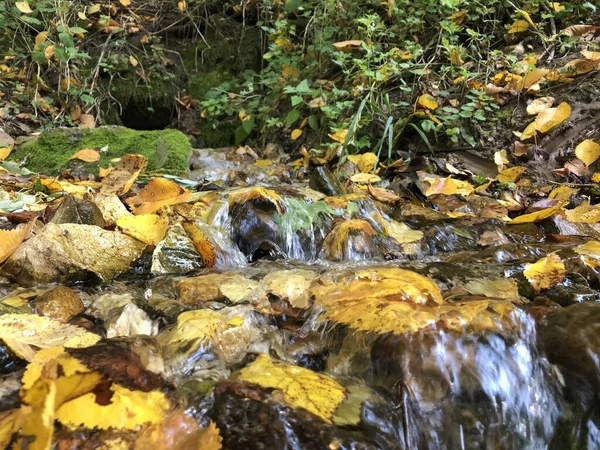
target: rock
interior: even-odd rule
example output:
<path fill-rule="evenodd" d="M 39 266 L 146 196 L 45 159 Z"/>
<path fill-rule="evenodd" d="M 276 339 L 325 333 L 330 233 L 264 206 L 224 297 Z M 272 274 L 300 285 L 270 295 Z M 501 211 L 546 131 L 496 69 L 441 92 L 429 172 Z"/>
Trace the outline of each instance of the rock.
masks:
<path fill-rule="evenodd" d="M 152 263 L 151 270 L 153 274 L 181 274 L 189 272 L 193 270 L 203 268 L 204 264 L 202 257 L 197 251 L 193 243 L 181 225 L 182 224 L 176 224 L 170 228 L 165 237 L 156 247 L 152 256 Z"/>
<path fill-rule="evenodd" d="M 107 338 L 122 336 L 129 337 L 129 336 L 142 335 L 155 336 L 158 332 L 158 323 L 150 319 L 147 313 L 133 303 L 129 303 L 123 307 L 113 309 L 108 315 L 105 325 L 107 332 Z"/>
<path fill-rule="evenodd" d="M 332 172 L 327 167 L 319 166 L 312 171 L 309 183 L 310 188 L 330 196 L 343 195 L 346 193 L 338 180 Z"/>
<path fill-rule="evenodd" d="M 110 280 L 122 272 L 130 268 L 131 264 L 140 257 L 146 245 L 138 240 L 116 231 L 109 231 L 93 225 L 69 224 L 54 224 L 50 223 L 38 234 L 23 243 L 0 269 L 2 274 L 11 278 L 23 285 L 29 286 L 39 283 L 68 282 L 80 281 L 91 275 L 104 281 Z"/>
<path fill-rule="evenodd" d="M 77 315 L 84 311 L 84 306 L 82 301 L 78 295 L 70 288 L 63 286 L 58 286 L 43 294 L 34 301 L 32 305 L 36 313 L 65 322 L 67 322 Z"/>
<path fill-rule="evenodd" d="M 544 322 L 539 331 L 540 344 L 551 362 L 562 366 L 570 373 L 583 375 L 595 389 L 597 398 L 600 386 L 600 304 L 593 302 L 585 302 L 549 312 L 545 317 Z"/>
<path fill-rule="evenodd" d="M 72 195 L 67 195 L 62 201 L 56 210 L 50 222 L 58 224 L 71 223 L 91 225 L 95 225 L 103 228 L 106 226 L 106 222 L 100 209 L 93 202 L 86 200 L 77 198 Z"/>
<path fill-rule="evenodd" d="M 159 169 L 184 172 L 188 169 L 187 160 L 191 152 L 191 144 L 185 135 L 179 131 L 171 129 L 152 131 L 139 131 L 121 127 L 100 127 L 93 129 L 56 129 L 42 133 L 38 139 L 24 143 L 15 149 L 10 156 L 12 160 L 17 161 L 27 159 L 27 168 L 35 172 L 42 172 L 47 175 L 58 174 L 69 162 L 72 155 L 85 148 L 96 149 L 107 147 L 106 151 L 101 152 L 101 160 L 97 163 L 88 163 L 97 172 L 97 167 L 107 167 L 112 159 L 121 157 L 127 154 L 142 154 L 148 158 L 150 172 Z M 157 167 L 157 160 L 163 159 L 161 152 L 166 152 L 166 159 L 162 167 Z"/>

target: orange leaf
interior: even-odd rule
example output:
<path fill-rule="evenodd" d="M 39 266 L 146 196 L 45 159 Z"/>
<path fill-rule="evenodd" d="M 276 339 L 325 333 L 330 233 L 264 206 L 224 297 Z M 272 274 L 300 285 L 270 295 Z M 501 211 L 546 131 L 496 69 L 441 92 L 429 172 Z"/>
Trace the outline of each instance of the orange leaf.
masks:
<path fill-rule="evenodd" d="M 100 154 L 98 151 L 87 148 L 75 153 L 70 159 L 78 159 L 85 162 L 91 163 L 96 162 L 100 160 Z"/>

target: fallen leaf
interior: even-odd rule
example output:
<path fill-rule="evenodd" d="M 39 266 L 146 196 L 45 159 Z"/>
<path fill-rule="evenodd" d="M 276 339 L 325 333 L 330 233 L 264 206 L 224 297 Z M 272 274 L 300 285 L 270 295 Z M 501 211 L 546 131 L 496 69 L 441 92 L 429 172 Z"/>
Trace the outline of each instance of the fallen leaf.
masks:
<path fill-rule="evenodd" d="M 237 204 L 242 204 L 251 200 L 261 200 L 269 202 L 275 206 L 279 214 L 283 214 L 285 207 L 284 199 L 274 190 L 259 186 L 251 187 L 238 189 L 231 191 L 228 195 L 228 200 L 230 207 L 231 207 Z"/>
<path fill-rule="evenodd" d="M 359 173 L 353 175 L 348 179 L 354 183 L 361 184 L 365 185 L 363 184 L 377 183 L 381 181 L 381 179 L 379 176 L 367 173 Z"/>
<path fill-rule="evenodd" d="M 598 205 L 590 206 L 590 202 L 586 201 L 580 205 L 570 210 L 565 210 L 565 215 L 568 221 L 575 223 L 583 223 L 594 224 L 600 222 L 600 204 Z"/>
<path fill-rule="evenodd" d="M 46 317 L 33 314 L 5 314 L 0 317 L 0 338 L 18 356 L 29 361 L 33 358 L 37 349 L 56 347 L 86 347 L 95 344 L 101 337 L 84 329 L 76 326 L 66 324 Z"/>
<path fill-rule="evenodd" d="M 570 200 L 571 196 L 576 194 L 580 191 L 577 189 L 571 188 L 567 186 L 561 186 L 552 190 L 548 196 L 548 199 L 552 199 L 566 201 Z"/>
<path fill-rule="evenodd" d="M 450 177 L 445 178 L 437 178 L 432 180 L 428 180 L 431 184 L 425 193 L 425 196 L 429 196 L 437 194 L 448 195 L 469 195 L 473 194 L 474 190 L 473 186 L 467 182 L 453 179 Z"/>
<path fill-rule="evenodd" d="M 600 63 L 600 51 L 594 51 L 582 50 L 580 53 L 586 58 L 593 61 L 599 61 Z"/>
<path fill-rule="evenodd" d="M 503 182 L 508 182 L 513 183 L 517 181 L 525 171 L 526 169 L 525 167 L 521 167 L 515 166 L 517 167 L 513 167 L 503 170 L 498 176 L 496 181 Z"/>
<path fill-rule="evenodd" d="M 135 206 L 132 212 L 136 215 L 152 214 L 163 207 L 168 206 L 186 201 L 190 197 L 192 193 L 181 187 L 174 182 L 163 178 L 154 178 L 135 196 L 127 199 L 125 203 L 130 206 Z"/>
<path fill-rule="evenodd" d="M 372 197 L 379 201 L 387 203 L 391 203 L 393 204 L 400 200 L 401 197 L 394 192 L 390 190 L 373 186 L 369 183 L 367 190 Z"/>
<path fill-rule="evenodd" d="M 418 98 L 417 103 L 417 105 L 421 107 L 426 109 L 433 110 L 437 109 L 439 107 L 439 103 L 435 100 L 435 98 L 429 94 L 423 94 Z"/>
<path fill-rule="evenodd" d="M 275 389 L 281 393 L 284 400 L 289 406 L 296 408 L 303 408 L 319 417 L 330 424 L 335 411 L 346 395 L 345 389 L 333 379 L 323 374 L 318 373 L 296 366 L 273 360 L 269 356 L 261 354 L 255 361 L 241 370 L 238 379 L 254 383 L 267 388 Z"/>
<path fill-rule="evenodd" d="M 5 160 L 10 154 L 15 144 L 15 140 L 9 135 L 0 129 L 0 161 Z"/>
<path fill-rule="evenodd" d="M 576 146 L 575 153 L 577 158 L 581 160 L 586 166 L 589 166 L 597 160 L 600 156 L 600 144 L 597 143 L 590 139 L 586 139 Z"/>
<path fill-rule="evenodd" d="M 371 152 L 358 155 L 349 155 L 348 160 L 357 166 L 360 172 L 365 173 L 369 173 L 373 171 L 378 161 L 377 155 Z"/>
<path fill-rule="evenodd" d="M 549 255 L 543 258 L 539 259 L 536 263 L 526 264 L 523 274 L 527 279 L 536 292 L 549 288 L 564 280 L 566 276 L 566 271 L 565 266 L 561 258 L 555 253 L 550 253 Z"/>
<path fill-rule="evenodd" d="M 201 256 L 205 266 L 210 268 L 214 267 L 216 260 L 216 252 L 213 244 L 205 232 L 192 222 L 184 222 L 183 227 L 190 238 L 195 248 Z"/>
<path fill-rule="evenodd" d="M 302 136 L 303 132 L 303 130 L 301 129 L 294 129 L 291 134 L 291 138 L 292 140 L 296 140 Z"/>
<path fill-rule="evenodd" d="M 419 230 L 415 230 L 409 227 L 406 224 L 390 219 L 389 222 L 383 222 L 384 230 L 386 234 L 394 239 L 401 244 L 414 242 L 418 241 L 424 237 L 423 232 Z"/>
<path fill-rule="evenodd" d="M 543 209 L 535 212 L 521 215 L 511 220 L 508 224 L 515 224 L 532 223 L 541 221 L 550 217 L 558 212 L 561 208 L 561 206 L 556 206 L 549 208 Z"/>
<path fill-rule="evenodd" d="M 581 36 L 590 33 L 596 33 L 600 32 L 600 26 L 590 25 L 586 25 L 580 24 L 582 25 L 573 25 L 566 28 L 560 32 L 569 36 Z"/>
<path fill-rule="evenodd" d="M 79 118 L 79 128 L 86 128 L 88 129 L 95 128 L 96 124 L 94 116 L 90 114 L 82 114 Z"/>
<path fill-rule="evenodd" d="M 154 214 L 144 214 L 140 215 L 124 215 L 117 219 L 116 225 L 125 233 L 149 245 L 156 246 L 164 237 L 167 231 L 169 223 L 166 219 Z"/>
<path fill-rule="evenodd" d="M 131 188 L 141 172 L 147 167 L 148 161 L 146 157 L 141 155 L 128 154 L 123 156 L 119 162 L 119 166 L 110 171 L 103 180 L 100 188 L 100 192 L 107 195 L 112 194 L 123 195 L 127 193 Z"/>
<path fill-rule="evenodd" d="M 531 18 L 528 12 L 524 11 L 525 10 L 518 9 L 516 12 L 521 14 L 528 23 L 535 29 L 537 29 L 537 27 Z"/>
<path fill-rule="evenodd" d="M 470 281 L 463 286 L 470 294 L 481 295 L 492 298 L 515 299 L 519 299 L 518 285 L 514 279 L 504 278 L 500 278 L 492 280 L 490 279 L 474 280 Z"/>
<path fill-rule="evenodd" d="M 265 285 L 267 294 L 274 296 L 289 303 L 293 308 L 306 309 L 311 306 L 309 291 L 310 285 L 316 276 L 315 272 L 299 269 L 293 270 L 277 270 L 268 274 L 261 282 Z"/>
<path fill-rule="evenodd" d="M 119 0 L 119 3 L 123 6 L 127 7 L 131 5 L 131 0 Z"/>
<path fill-rule="evenodd" d="M 34 225 L 34 221 L 25 226 L 20 226 L 12 230 L 0 230 L 0 264 L 10 257 L 23 241 L 29 237 Z"/>
<path fill-rule="evenodd" d="M 545 133 L 564 122 L 569 118 L 571 112 L 571 108 L 566 102 L 562 102 L 558 107 L 545 109 L 539 113 L 534 121 L 528 125 L 521 135 L 521 139 L 524 140 L 528 139 L 536 135 L 536 132 Z"/>
<path fill-rule="evenodd" d="M 75 153 L 70 159 L 78 159 L 85 162 L 91 163 L 96 162 L 100 160 L 100 154 L 98 151 L 87 148 Z"/>
<path fill-rule="evenodd" d="M 332 134 L 328 134 L 329 137 L 335 141 L 340 143 L 344 143 L 346 139 L 348 132 L 348 130 L 344 129 L 338 129 Z"/>

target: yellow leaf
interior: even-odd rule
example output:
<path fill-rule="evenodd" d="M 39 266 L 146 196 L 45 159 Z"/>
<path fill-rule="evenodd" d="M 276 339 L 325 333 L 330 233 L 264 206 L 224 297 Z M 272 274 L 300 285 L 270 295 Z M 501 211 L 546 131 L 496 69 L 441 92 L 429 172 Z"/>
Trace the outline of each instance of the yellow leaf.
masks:
<path fill-rule="evenodd" d="M 272 160 L 266 159 L 258 159 L 254 164 L 260 167 L 272 167 L 274 164 Z"/>
<path fill-rule="evenodd" d="M 182 188 L 174 182 L 163 178 L 154 178 L 135 196 L 127 199 L 125 203 L 131 206 L 136 205 L 137 207 L 132 211 L 136 215 L 151 214 L 157 211 L 163 207 L 183 202 L 191 196 L 192 193 Z"/>
<path fill-rule="evenodd" d="M 296 79 L 300 77 L 300 73 L 295 67 L 287 65 L 288 64 L 282 64 L 282 76 L 285 78 L 296 78 Z"/>
<path fill-rule="evenodd" d="M 95 128 L 95 119 L 93 115 L 89 114 L 82 114 L 79 118 L 79 128 Z"/>
<path fill-rule="evenodd" d="M 167 231 L 168 225 L 168 221 L 162 217 L 152 214 L 145 214 L 141 215 L 125 215 L 119 218 L 116 223 L 119 228 L 125 233 L 149 245 L 156 246 L 164 237 Z"/>
<path fill-rule="evenodd" d="M 178 9 L 182 12 L 186 12 L 187 10 L 187 3 L 185 0 L 181 0 L 177 3 Z"/>
<path fill-rule="evenodd" d="M 365 184 L 376 183 L 381 181 L 380 177 L 376 175 L 365 173 L 359 173 L 351 176 L 350 179 L 353 183 L 361 184 Z"/>
<path fill-rule="evenodd" d="M 580 53 L 586 58 L 593 61 L 600 61 L 600 51 L 592 51 L 584 50 Z"/>
<path fill-rule="evenodd" d="M 591 181 L 595 183 L 600 183 L 600 173 L 598 172 L 594 172 L 596 173 L 592 174 Z"/>
<path fill-rule="evenodd" d="M 170 403 L 163 393 L 159 391 L 132 391 L 113 382 L 109 389 L 112 393 L 110 405 L 99 405 L 96 401 L 96 396 L 93 392 L 86 394 L 64 404 L 57 410 L 56 417 L 63 424 L 73 428 L 80 427 L 106 429 L 114 428 L 121 429 L 135 429 L 141 425 L 148 423 L 152 424 L 160 422 L 166 414 L 170 407 Z"/>
<path fill-rule="evenodd" d="M 291 134 L 291 138 L 292 140 L 296 140 L 303 135 L 303 130 L 301 129 L 294 129 Z"/>
<path fill-rule="evenodd" d="M 393 204 L 400 200 L 401 197 L 394 192 L 390 190 L 377 187 L 369 185 L 367 189 L 370 195 L 377 200 L 382 202 L 389 203 Z"/>
<path fill-rule="evenodd" d="M 369 173 L 373 171 L 378 161 L 377 155 L 371 152 L 358 155 L 349 155 L 348 160 L 357 166 L 360 172 Z"/>
<path fill-rule="evenodd" d="M 364 42 L 361 40 L 346 40 L 348 41 L 343 41 L 334 43 L 333 46 L 337 49 L 339 50 L 349 48 L 360 48 Z"/>
<path fill-rule="evenodd" d="M 123 6 L 127 7 L 131 5 L 131 0 L 119 0 L 119 3 Z"/>
<path fill-rule="evenodd" d="M 538 69 L 531 70 L 525 73 L 522 78 L 519 79 L 515 84 L 515 90 L 521 91 L 527 89 L 531 87 L 537 83 L 545 76 L 549 73 L 549 69 L 536 68 Z"/>
<path fill-rule="evenodd" d="M 597 143 L 590 139 L 586 139 L 576 146 L 575 153 L 577 158 L 581 160 L 586 166 L 589 166 L 597 160 L 600 156 L 600 144 Z"/>
<path fill-rule="evenodd" d="M 418 98 L 417 103 L 417 105 L 423 108 L 431 110 L 434 110 L 438 108 L 439 104 L 435 99 L 434 97 L 429 94 L 423 94 Z"/>
<path fill-rule="evenodd" d="M 133 185 L 139 175 L 147 166 L 147 158 L 141 155 L 126 154 L 128 155 L 123 156 L 119 162 L 119 166 L 109 172 L 103 180 L 99 191 L 104 194 L 114 194 L 123 195 L 127 193 Z"/>
<path fill-rule="evenodd" d="M 471 195 L 474 191 L 473 186 L 467 182 L 453 179 L 450 177 L 445 178 L 437 178 L 432 180 L 431 184 L 425 193 L 426 196 L 430 196 L 435 194 L 450 195 Z"/>
<path fill-rule="evenodd" d="M 139 63 L 138 64 L 138 60 L 135 57 L 131 56 L 129 58 L 129 62 L 132 67 L 137 67 Z"/>
<path fill-rule="evenodd" d="M 567 186 L 561 186 L 552 190 L 548 196 L 548 199 L 554 199 L 562 201 L 568 201 L 572 195 L 576 194 L 580 191 L 578 189 L 574 189 Z"/>
<path fill-rule="evenodd" d="M 269 356 L 261 354 L 254 362 L 242 369 L 239 375 L 239 379 L 260 385 L 267 388 L 275 389 L 281 393 L 284 400 L 288 405 L 294 408 L 303 408 L 319 417 L 325 421 L 331 423 L 334 412 L 346 396 L 346 390 L 334 380 L 326 375 L 296 366 L 273 360 Z"/>
<path fill-rule="evenodd" d="M 252 116 L 245 111 L 244 110 L 240 110 L 238 114 L 239 119 L 243 122 L 247 121 L 252 120 Z"/>
<path fill-rule="evenodd" d="M 556 206 L 540 210 L 535 212 L 522 215 L 515 218 L 510 221 L 509 224 L 517 224 L 538 222 L 550 217 L 558 212 L 561 208 L 560 206 Z"/>
<path fill-rule="evenodd" d="M 348 130 L 342 129 L 338 129 L 335 133 L 327 135 L 332 139 L 337 142 L 344 143 L 348 133 Z"/>
<path fill-rule="evenodd" d="M 405 224 L 394 220 L 390 218 L 389 222 L 383 222 L 383 227 L 386 234 L 394 239 L 401 244 L 414 242 L 418 241 L 423 238 L 424 235 L 422 231 L 412 229 Z"/>
<path fill-rule="evenodd" d="M 35 40 L 36 45 L 38 45 L 42 43 L 46 40 L 49 33 L 47 32 L 49 31 L 44 31 L 37 34 Z"/>
<path fill-rule="evenodd" d="M 515 20 L 508 31 L 508 34 L 514 34 L 523 32 L 527 31 L 529 27 L 529 23 L 525 20 Z"/>
<path fill-rule="evenodd" d="M 87 17 L 84 12 L 78 12 L 77 14 L 79 19 L 82 20 L 86 21 L 88 20 Z"/>
<path fill-rule="evenodd" d="M 0 161 L 6 159 L 10 154 L 14 146 L 15 140 L 8 134 L 0 129 Z"/>
<path fill-rule="evenodd" d="M 548 108 L 538 113 L 535 121 L 528 125 L 521 135 L 521 139 L 524 140 L 528 139 L 534 136 L 536 132 L 545 133 L 564 122 L 569 118 L 571 112 L 571 108 L 566 102 L 562 102 L 557 108 Z"/>
<path fill-rule="evenodd" d="M 75 153 L 70 159 L 78 159 L 82 161 L 90 163 L 100 161 L 100 154 L 98 151 L 87 148 Z"/>
<path fill-rule="evenodd" d="M 205 232 L 192 222 L 184 222 L 183 227 L 188 234 L 195 248 L 201 256 L 205 266 L 210 268 L 214 267 L 216 260 L 216 252 L 213 244 Z"/>
<path fill-rule="evenodd" d="M 549 288 L 564 280 L 566 276 L 566 270 L 563 262 L 559 256 L 555 253 L 550 253 L 549 255 L 539 260 L 535 263 L 530 264 L 526 264 L 523 273 L 536 292 Z"/>
<path fill-rule="evenodd" d="M 449 53 L 451 65 L 460 66 L 465 62 L 462 60 L 462 53 L 461 48 L 457 47 L 455 47 L 451 49 Z"/>
<path fill-rule="evenodd" d="M 48 45 L 44 50 L 44 56 L 46 60 L 49 60 L 53 58 L 55 54 L 56 50 L 56 47 L 53 45 Z"/>
<path fill-rule="evenodd" d="M 34 223 L 32 221 L 29 225 L 16 228 L 12 230 L 0 230 L 0 263 L 1 263 L 8 259 L 24 240 L 28 238 L 31 233 Z"/>
<path fill-rule="evenodd" d="M 464 285 L 465 290 L 472 294 L 481 295 L 492 298 L 519 299 L 518 286 L 514 279 L 500 278 L 493 280 L 487 279 L 477 280 L 473 280 Z"/>
<path fill-rule="evenodd" d="M 518 167 L 518 166 L 503 170 L 498 176 L 497 179 L 500 182 L 508 182 L 515 183 L 525 171 L 527 169 L 524 167 Z"/>
<path fill-rule="evenodd" d="M 449 18 L 452 22 L 458 25 L 460 25 L 465 19 L 467 15 L 468 11 L 466 10 L 461 10 L 451 15 Z"/>
<path fill-rule="evenodd" d="M 552 9 L 556 12 L 559 12 L 564 10 L 565 8 L 566 7 L 560 4 L 562 3 L 556 2 L 550 2 L 550 5 Z"/>
<path fill-rule="evenodd" d="M 36 349 L 56 347 L 73 347 L 78 348 L 91 346 L 101 338 L 97 335 L 88 332 L 84 329 L 76 326 L 65 324 L 57 320 L 33 314 L 5 314 L 0 317 L 0 338 L 18 356 L 26 360 L 31 360 L 35 353 Z"/>
<path fill-rule="evenodd" d="M 236 204 L 242 204 L 250 200 L 255 200 L 259 199 L 271 202 L 276 208 L 281 215 L 284 212 L 285 206 L 284 200 L 276 191 L 260 186 L 255 187 L 241 188 L 230 192 L 228 196 L 228 200 L 230 207 Z"/>
<path fill-rule="evenodd" d="M 29 5 L 27 1 L 22 1 L 20 2 L 15 2 L 15 7 L 21 12 L 25 14 L 29 14 L 33 12 Z"/>
<path fill-rule="evenodd" d="M 94 14 L 100 11 L 101 9 L 101 8 L 100 4 L 92 4 L 86 9 L 87 14 Z"/>
<path fill-rule="evenodd" d="M 517 13 L 520 13 L 529 24 L 535 29 L 537 29 L 537 27 L 531 18 L 528 12 L 527 12 L 523 10 L 517 10 Z"/>
<path fill-rule="evenodd" d="M 574 223 L 582 223 L 595 224 L 600 221 L 600 205 L 590 206 L 589 200 L 570 210 L 566 210 L 565 213 L 567 220 Z"/>

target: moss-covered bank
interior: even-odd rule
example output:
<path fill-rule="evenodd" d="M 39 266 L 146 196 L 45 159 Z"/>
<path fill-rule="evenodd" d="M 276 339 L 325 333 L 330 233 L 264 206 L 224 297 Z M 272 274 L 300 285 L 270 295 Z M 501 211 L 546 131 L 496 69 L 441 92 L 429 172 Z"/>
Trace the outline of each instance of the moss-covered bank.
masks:
<path fill-rule="evenodd" d="M 126 154 L 144 154 L 148 159 L 150 172 L 159 169 L 160 161 L 166 153 L 166 159 L 160 168 L 161 172 L 180 173 L 187 171 L 188 165 L 187 160 L 191 152 L 191 144 L 187 137 L 178 130 L 171 129 L 152 131 L 139 131 L 121 127 L 101 127 L 94 129 L 56 129 L 42 133 L 36 140 L 24 143 L 16 148 L 11 155 L 10 159 L 24 163 L 29 170 L 51 175 L 57 174 L 68 164 L 71 157 L 74 153 L 85 148 L 96 149 L 106 149 L 101 152 L 100 166 L 107 167 L 111 159 L 122 157 Z"/>

